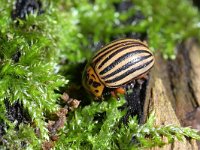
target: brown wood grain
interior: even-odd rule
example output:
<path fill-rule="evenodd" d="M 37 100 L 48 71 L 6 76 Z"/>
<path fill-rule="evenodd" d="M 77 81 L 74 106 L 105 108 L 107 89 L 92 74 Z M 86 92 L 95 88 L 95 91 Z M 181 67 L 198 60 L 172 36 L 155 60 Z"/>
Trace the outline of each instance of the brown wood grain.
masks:
<path fill-rule="evenodd" d="M 175 60 L 164 60 L 160 54 L 156 54 L 156 59 L 155 66 L 151 72 L 151 75 L 148 87 L 146 92 L 147 94 L 144 107 L 144 113 L 145 119 L 153 111 L 155 111 L 156 120 L 155 125 L 162 125 L 173 124 L 181 126 L 190 126 L 193 128 L 199 129 L 200 123 L 200 109 L 198 109 L 200 102 L 200 47 L 194 39 L 189 39 L 177 47 L 177 56 Z M 161 149 L 164 150 L 198 150 L 197 141 L 188 139 L 185 138 L 182 142 L 176 141 L 172 144 L 169 144 L 163 147 L 157 147 L 151 149 L 153 150 Z M 166 140 L 166 138 L 163 139 Z"/>

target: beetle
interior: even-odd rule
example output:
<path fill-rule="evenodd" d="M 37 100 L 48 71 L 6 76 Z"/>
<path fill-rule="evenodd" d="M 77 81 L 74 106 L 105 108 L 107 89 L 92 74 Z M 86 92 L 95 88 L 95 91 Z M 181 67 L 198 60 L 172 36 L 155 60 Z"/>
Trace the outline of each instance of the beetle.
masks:
<path fill-rule="evenodd" d="M 153 66 L 155 61 L 153 53 L 149 49 L 147 44 L 139 40 L 127 38 L 128 39 L 122 39 L 116 40 L 98 50 L 86 66 L 83 72 L 82 81 L 83 87 L 90 93 L 98 99 L 102 98 L 104 89 L 106 88 L 113 89 L 114 93 L 124 93 L 126 85 L 131 84 L 134 80 L 144 78 L 148 73 Z"/>

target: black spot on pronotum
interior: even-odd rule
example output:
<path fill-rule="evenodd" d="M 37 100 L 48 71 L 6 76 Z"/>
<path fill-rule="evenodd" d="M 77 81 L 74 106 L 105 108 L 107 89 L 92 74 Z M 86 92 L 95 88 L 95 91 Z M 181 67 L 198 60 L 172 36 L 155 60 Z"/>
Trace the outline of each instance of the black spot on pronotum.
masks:
<path fill-rule="evenodd" d="M 96 79 L 95 75 L 93 74 L 90 75 L 95 79 Z"/>
<path fill-rule="evenodd" d="M 96 93 L 100 92 L 98 91 L 100 90 L 95 90 Z"/>
<path fill-rule="evenodd" d="M 97 87 L 101 85 L 101 84 L 97 82 L 93 82 L 93 87 L 97 88 Z"/>
<path fill-rule="evenodd" d="M 88 83 L 89 83 L 90 86 L 93 82 L 93 80 L 91 78 Z"/>
<path fill-rule="evenodd" d="M 87 72 L 89 74 L 91 69 L 88 69 Z"/>

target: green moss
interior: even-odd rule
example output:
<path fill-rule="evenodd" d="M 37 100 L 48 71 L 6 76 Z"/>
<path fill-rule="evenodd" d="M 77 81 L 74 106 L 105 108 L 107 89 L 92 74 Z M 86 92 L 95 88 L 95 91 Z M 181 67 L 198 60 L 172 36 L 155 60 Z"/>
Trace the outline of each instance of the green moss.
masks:
<path fill-rule="evenodd" d="M 177 43 L 178 44 L 187 38 L 191 37 L 195 37 L 199 39 L 200 31 L 199 23 L 199 19 L 200 15 L 197 8 L 193 7 L 191 1 L 186 0 L 178 1 L 180 0 L 175 0 L 172 2 L 166 0 L 156 1 L 158 0 L 143 1 L 137 0 L 133 0 L 136 4 L 138 10 L 142 11 L 146 18 L 143 23 L 146 24 L 146 30 L 148 34 L 148 40 L 150 47 L 155 50 L 155 51 L 160 50 L 165 58 L 175 58 L 176 56 L 175 50 L 176 48 Z"/>
<path fill-rule="evenodd" d="M 150 148 L 156 146 L 162 146 L 166 144 L 171 143 L 175 140 L 181 140 L 185 137 L 192 138 L 200 140 L 200 136 L 199 136 L 197 131 L 189 128 L 184 128 L 173 125 L 154 127 L 155 119 L 154 113 L 152 113 L 146 123 L 142 125 L 139 125 L 136 117 L 132 118 L 129 118 L 129 122 L 127 126 L 121 124 L 120 119 L 126 113 L 119 110 L 118 108 L 124 104 L 125 100 L 121 97 L 120 102 L 113 99 L 99 103 L 94 102 L 90 105 L 83 108 L 80 108 L 73 113 L 70 114 L 67 122 L 65 127 L 60 132 L 60 137 L 56 144 L 56 149 L 119 149 L 133 149 Z M 168 142 L 163 142 L 163 136 L 168 137 Z M 98 117 L 102 119 L 98 121 Z"/>
<path fill-rule="evenodd" d="M 81 148 L 89 149 L 107 149 L 108 147 L 112 147 L 112 138 L 113 136 L 118 123 L 123 114 L 122 112 L 118 111 L 118 107 L 122 105 L 125 101 L 120 101 L 112 100 L 108 102 L 105 101 L 101 103 L 98 103 L 94 102 L 90 105 L 83 108 L 81 108 L 77 109 L 74 113 L 71 113 L 68 119 L 70 120 L 66 125 L 62 132 L 61 130 L 59 141 L 57 142 L 56 149 L 83 149 Z M 98 119 L 103 118 L 105 119 L 100 120 Z"/>
<path fill-rule="evenodd" d="M 55 93 L 54 90 L 58 90 L 59 87 L 64 86 L 68 81 L 63 77 L 55 72 L 56 62 L 59 56 L 58 49 L 56 47 L 55 30 L 53 30 L 55 27 L 55 22 L 48 16 L 54 12 L 50 10 L 44 14 L 38 16 L 34 14 L 27 16 L 26 20 L 20 20 L 18 25 L 12 21 L 10 17 L 11 13 L 12 3 L 7 3 L 7 2 L 3 5 L 4 10 L 0 10 L 5 13 L 1 13 L 0 30 L 0 55 L 1 59 L 0 70 L 0 79 L 1 77 L 0 86 L 1 86 L 0 93 L 0 105 L 2 106 L 0 109 L 1 118 L 4 122 L 9 122 L 6 117 L 6 110 L 4 104 L 4 100 L 8 99 L 11 104 L 17 101 L 20 101 L 28 112 L 30 116 L 32 121 L 35 123 L 36 127 L 40 129 L 41 135 L 41 139 L 49 139 L 46 127 L 45 119 L 45 115 L 52 112 L 56 111 L 59 107 L 56 102 L 60 94 Z M 19 60 L 15 60 L 14 57 L 19 51 L 20 55 Z M 10 128 L 9 124 L 7 123 L 7 128 Z M 23 130 L 18 130 L 19 134 Z M 7 136 L 3 137 L 7 139 Z"/>
<path fill-rule="evenodd" d="M 6 136 L 5 134 L 4 137 L 3 137 L 5 141 L 4 142 L 6 143 L 6 147 L 2 145 L 1 144 L 0 149 L 17 149 L 15 150 L 24 149 L 39 149 L 41 148 L 42 140 L 37 137 L 35 133 L 33 128 L 32 127 L 28 125 L 22 124 L 19 126 L 19 130 L 17 132 L 15 129 L 15 123 L 12 124 L 10 124 L 9 128 L 6 132 Z"/>

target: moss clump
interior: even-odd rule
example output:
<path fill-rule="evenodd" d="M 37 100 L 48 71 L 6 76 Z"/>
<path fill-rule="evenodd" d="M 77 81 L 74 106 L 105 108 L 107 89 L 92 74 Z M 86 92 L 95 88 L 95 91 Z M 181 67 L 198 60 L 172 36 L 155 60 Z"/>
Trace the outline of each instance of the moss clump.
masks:
<path fill-rule="evenodd" d="M 196 131 L 189 128 L 184 128 L 172 125 L 163 126 L 157 127 L 154 126 L 155 118 L 154 113 L 152 113 L 146 123 L 142 125 L 139 125 L 136 117 L 132 118 L 129 118 L 129 122 L 126 126 L 122 124 L 120 120 L 125 113 L 117 109 L 124 104 L 125 102 L 122 96 L 120 102 L 113 99 L 99 103 L 94 102 L 90 105 L 83 108 L 79 108 L 73 113 L 69 114 L 69 120 L 64 128 L 60 132 L 60 137 L 56 144 L 56 149 L 133 149 L 150 148 L 156 146 L 162 146 L 166 144 L 171 143 L 176 139 L 181 140 L 186 136 L 186 137 L 195 139 L 200 140 L 200 137 Z M 166 142 L 163 141 L 163 136 L 167 137 L 168 141 Z M 101 118 L 101 120 L 98 119 Z"/>
<path fill-rule="evenodd" d="M 46 128 L 45 115 L 46 115 L 55 111 L 60 107 L 55 103 L 60 95 L 54 92 L 67 83 L 66 79 L 57 73 L 55 69 L 59 55 L 59 50 L 56 45 L 55 32 L 55 21 L 49 15 L 54 13 L 52 9 L 46 10 L 45 14 L 40 15 L 32 14 L 28 15 L 25 20 L 16 19 L 15 21 L 11 19 L 11 11 L 13 1 L 11 2 L 5 2 L 1 4 L 0 23 L 0 77 L 1 78 L 0 85 L 1 86 L 0 93 L 0 118 L 6 125 L 4 129 L 6 131 L 6 135 L 2 139 L 3 145 L 10 147 L 14 146 L 16 143 L 11 142 L 12 137 L 9 137 L 9 132 L 13 131 L 12 124 L 7 118 L 4 100 L 8 100 L 11 105 L 18 100 L 27 111 L 31 118 L 30 119 L 35 125 L 31 129 L 30 125 L 22 125 L 17 133 L 19 137 L 17 142 L 25 140 L 22 134 L 28 135 L 28 131 L 24 129 L 32 130 L 34 134 L 34 127 L 39 128 L 40 132 L 40 138 L 36 137 L 31 140 L 36 140 L 39 142 L 34 142 L 29 146 L 33 147 L 34 143 L 41 143 L 41 140 L 48 139 L 48 132 Z M 10 141 L 9 143 L 4 141 Z"/>

